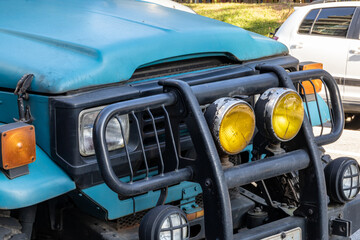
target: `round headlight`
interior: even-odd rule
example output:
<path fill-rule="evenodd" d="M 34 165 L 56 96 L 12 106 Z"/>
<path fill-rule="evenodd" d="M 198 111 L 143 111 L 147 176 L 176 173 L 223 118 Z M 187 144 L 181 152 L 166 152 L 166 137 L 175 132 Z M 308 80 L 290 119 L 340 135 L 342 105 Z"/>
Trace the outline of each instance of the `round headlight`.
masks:
<path fill-rule="evenodd" d="M 227 154 L 233 155 L 238 153 L 246 147 L 250 142 L 253 136 L 255 128 L 255 116 L 252 107 L 246 102 L 242 100 L 227 97 L 218 99 L 208 107 L 205 113 L 205 117 L 211 130 L 213 136 L 220 150 Z"/>
<path fill-rule="evenodd" d="M 343 157 L 332 161 L 326 166 L 324 171 L 326 179 L 327 190 L 328 194 L 332 201 L 342 203 L 349 201 L 355 198 L 359 192 L 360 188 L 359 172 L 359 166 L 356 160 L 351 158 Z"/>
<path fill-rule="evenodd" d="M 295 137 L 301 128 L 304 116 L 304 109 L 302 99 L 296 91 L 284 88 L 271 88 L 264 92 L 256 103 L 255 110 L 257 118 L 257 124 L 258 130 L 270 139 L 283 142 L 288 141 Z"/>
<path fill-rule="evenodd" d="M 167 205 L 163 205 L 155 208 L 151 210 L 145 215 L 140 224 L 139 231 L 139 240 L 155 240 L 159 239 L 168 240 L 180 240 L 189 239 L 190 234 L 188 222 L 186 216 L 183 211 L 178 208 L 174 206 Z"/>

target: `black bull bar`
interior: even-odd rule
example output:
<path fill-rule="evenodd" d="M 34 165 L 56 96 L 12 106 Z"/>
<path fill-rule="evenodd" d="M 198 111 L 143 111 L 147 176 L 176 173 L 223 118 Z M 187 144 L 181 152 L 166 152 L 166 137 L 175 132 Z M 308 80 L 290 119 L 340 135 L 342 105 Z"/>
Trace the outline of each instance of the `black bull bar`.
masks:
<path fill-rule="evenodd" d="M 278 66 L 262 65 L 257 67 L 261 74 L 190 86 L 184 81 L 173 79 L 168 79 L 158 83 L 163 86 L 163 93 L 139 98 L 117 103 L 105 107 L 99 114 L 95 122 L 94 131 L 94 142 L 97 159 L 102 176 L 106 184 L 120 196 L 129 197 L 145 193 L 152 190 L 165 188 L 183 181 L 191 181 L 198 182 L 203 190 L 203 196 L 205 216 L 205 229 L 207 239 L 232 239 L 237 237 L 233 233 L 230 201 L 228 189 L 234 187 L 300 170 L 308 177 L 301 178 L 302 183 L 301 204 L 297 211 L 299 216 L 306 217 L 308 223 L 306 228 L 311 229 L 313 239 L 327 239 L 328 232 L 327 199 L 324 175 L 318 150 L 318 146 L 336 141 L 341 135 L 344 124 L 344 117 L 338 88 L 334 80 L 325 70 L 313 70 L 287 73 L 284 69 Z M 221 165 L 218 152 L 200 106 L 212 102 L 218 98 L 226 96 L 259 94 L 272 87 L 284 87 L 295 89 L 294 84 L 309 79 L 321 79 L 327 86 L 331 102 L 333 126 L 329 134 L 314 137 L 310 123 L 306 116 L 301 131 L 305 140 L 303 148 L 285 154 L 243 164 L 224 170 Z M 112 167 L 105 138 L 105 130 L 109 120 L 119 115 L 128 114 L 133 116 L 140 136 L 139 123 L 135 113 L 147 111 L 151 116 L 151 110 L 156 108 L 164 109 L 166 122 L 166 128 L 165 151 L 161 153 L 158 137 L 156 136 L 161 162 L 158 175 L 149 177 L 149 169 L 143 144 L 140 140 L 140 148 L 143 152 L 146 169 L 146 176 L 143 180 L 133 181 L 133 174 L 128 145 L 124 146 L 130 169 L 130 182 L 125 183 L 119 180 Z M 183 117 L 197 154 L 196 160 L 192 161 L 179 155 L 179 143 L 178 124 Z"/>

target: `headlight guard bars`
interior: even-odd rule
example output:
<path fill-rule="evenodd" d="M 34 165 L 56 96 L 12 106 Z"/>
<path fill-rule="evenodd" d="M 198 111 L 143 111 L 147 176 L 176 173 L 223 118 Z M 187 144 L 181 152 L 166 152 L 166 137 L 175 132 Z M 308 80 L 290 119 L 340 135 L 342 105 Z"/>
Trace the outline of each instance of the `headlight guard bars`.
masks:
<path fill-rule="evenodd" d="M 173 185 L 183 181 L 194 181 L 200 183 L 203 189 L 205 216 L 206 236 L 210 239 L 233 239 L 233 235 L 230 200 L 227 188 L 243 185 L 253 181 L 264 179 L 264 173 L 267 172 L 266 178 L 277 176 L 293 171 L 302 170 L 315 177 L 307 180 L 308 189 L 304 190 L 301 205 L 296 214 L 308 217 L 309 221 L 317 221 L 320 227 L 312 231 L 318 240 L 326 238 L 328 220 L 326 214 L 327 209 L 324 177 L 318 152 L 318 145 L 331 143 L 340 137 L 344 124 L 344 119 L 339 92 L 334 79 L 324 70 L 311 70 L 304 72 L 287 73 L 284 69 L 278 66 L 261 65 L 257 67 L 261 74 L 191 86 L 182 80 L 170 79 L 158 83 L 163 86 L 164 93 L 116 103 L 108 106 L 101 111 L 96 119 L 94 127 L 94 146 L 101 174 L 106 184 L 115 192 L 124 197 L 134 196 Z M 331 133 L 314 138 L 309 121 L 305 119 L 301 132 L 306 140 L 306 148 L 266 159 L 247 163 L 223 171 L 217 151 L 200 106 L 213 101 L 218 98 L 226 96 L 259 94 L 272 87 L 285 87 L 295 89 L 294 83 L 319 78 L 327 85 L 331 101 L 329 105 L 333 116 Z M 160 170 L 156 176 L 149 177 L 145 153 L 144 159 L 146 167 L 146 177 L 140 181 L 121 182 L 116 175 L 112 167 L 105 139 L 105 129 L 110 119 L 118 115 L 129 114 L 138 122 L 134 113 L 144 111 L 148 112 L 156 108 L 161 108 L 164 112 L 166 127 L 165 149 L 163 153 L 160 141 L 156 138 L 161 163 Z M 178 129 L 179 117 L 184 119 L 198 155 L 194 162 L 180 156 Z M 130 179 L 134 179 L 130 160 L 128 156 Z M 278 167 L 268 172 L 269 162 Z M 249 171 L 254 170 L 250 176 L 244 173 Z M 155 133 L 156 127 L 154 118 L 152 118 Z"/>

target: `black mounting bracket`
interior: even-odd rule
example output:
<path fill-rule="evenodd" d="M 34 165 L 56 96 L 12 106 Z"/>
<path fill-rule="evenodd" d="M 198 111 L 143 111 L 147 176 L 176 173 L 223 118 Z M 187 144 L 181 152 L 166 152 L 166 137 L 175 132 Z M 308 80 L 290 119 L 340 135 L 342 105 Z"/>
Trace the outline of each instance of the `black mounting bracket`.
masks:
<path fill-rule="evenodd" d="M 334 235 L 346 237 L 349 237 L 351 234 L 351 221 L 350 221 L 343 219 L 338 218 L 331 220 L 331 234 Z"/>
<path fill-rule="evenodd" d="M 18 82 L 16 88 L 14 92 L 14 94 L 18 96 L 18 100 L 17 98 L 18 103 L 19 119 L 13 119 L 17 122 L 32 123 L 33 119 L 31 115 L 30 107 L 27 105 L 25 108 L 24 101 L 24 100 L 28 100 L 29 96 L 27 92 L 26 92 L 30 86 L 34 76 L 33 74 L 24 74 Z"/>

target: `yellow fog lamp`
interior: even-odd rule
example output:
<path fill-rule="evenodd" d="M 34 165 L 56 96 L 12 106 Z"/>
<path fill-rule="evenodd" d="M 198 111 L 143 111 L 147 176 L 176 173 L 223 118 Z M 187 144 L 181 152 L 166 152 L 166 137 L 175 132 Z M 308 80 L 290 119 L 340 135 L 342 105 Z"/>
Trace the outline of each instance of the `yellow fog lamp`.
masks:
<path fill-rule="evenodd" d="M 301 128 L 304 116 L 304 109 L 302 99 L 296 91 L 285 88 L 270 88 L 261 95 L 256 104 L 255 109 L 257 120 L 258 131 L 270 139 L 277 142 L 285 142 L 290 140 L 295 137 Z"/>
<path fill-rule="evenodd" d="M 36 158 L 36 150 L 35 133 L 35 129 L 33 125 L 26 124 L 21 122 L 15 122 L 17 123 L 6 124 L 0 126 L 0 137 L 1 147 L 0 162 L 0 166 L 4 171 L 7 176 L 11 179 L 29 173 L 28 164 L 34 162 Z"/>
<path fill-rule="evenodd" d="M 251 105 L 242 100 L 234 98 L 225 97 L 218 99 L 208 107 L 205 113 L 205 117 L 208 123 L 210 129 L 219 149 L 223 152 L 230 155 L 237 154 L 243 150 L 250 142 L 253 136 L 255 128 L 255 115 Z"/>

